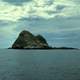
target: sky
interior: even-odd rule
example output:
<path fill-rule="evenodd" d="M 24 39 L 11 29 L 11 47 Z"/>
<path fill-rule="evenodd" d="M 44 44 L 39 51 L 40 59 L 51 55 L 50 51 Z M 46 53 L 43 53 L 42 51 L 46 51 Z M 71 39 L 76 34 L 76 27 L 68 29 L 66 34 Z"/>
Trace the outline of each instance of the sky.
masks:
<path fill-rule="evenodd" d="M 11 46 L 18 36 L 21 31 L 23 30 L 27 30 L 31 32 L 35 35 L 39 34 L 43 35 L 49 44 L 50 46 L 57 47 L 64 47 L 62 46 L 71 47 L 80 48 L 80 0 L 0 0 L 0 48 L 6 48 L 11 47 Z"/>

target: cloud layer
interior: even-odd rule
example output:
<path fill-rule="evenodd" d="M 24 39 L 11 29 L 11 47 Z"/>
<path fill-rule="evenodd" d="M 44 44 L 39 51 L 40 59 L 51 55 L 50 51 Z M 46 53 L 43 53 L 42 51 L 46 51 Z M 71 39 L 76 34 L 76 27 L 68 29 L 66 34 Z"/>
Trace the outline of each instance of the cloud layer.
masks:
<path fill-rule="evenodd" d="M 23 0 L 18 1 L 16 0 L 15 1 L 11 0 L 3 0 L 6 2 L 0 1 L 0 20 L 4 20 L 17 21 L 23 17 L 41 17 L 47 19 L 53 18 L 57 16 L 67 17 L 72 16 L 80 15 L 80 8 L 79 10 L 80 5 L 76 3 L 75 4 L 75 0 L 33 0 L 29 1 Z M 21 4 L 23 5 L 16 5 L 12 3 Z"/>

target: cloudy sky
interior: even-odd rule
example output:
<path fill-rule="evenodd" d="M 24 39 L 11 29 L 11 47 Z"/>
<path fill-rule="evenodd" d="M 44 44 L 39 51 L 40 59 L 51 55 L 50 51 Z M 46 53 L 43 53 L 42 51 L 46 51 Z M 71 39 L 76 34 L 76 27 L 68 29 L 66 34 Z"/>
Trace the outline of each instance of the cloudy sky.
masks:
<path fill-rule="evenodd" d="M 20 31 L 24 30 L 28 30 L 32 32 L 32 33 L 36 35 L 37 34 L 42 34 L 47 40 L 49 44 L 49 45 L 57 47 L 61 46 L 74 47 L 80 48 L 80 0 L 0 0 L 0 48 L 5 48 L 10 47 L 17 37 L 20 32 Z"/>

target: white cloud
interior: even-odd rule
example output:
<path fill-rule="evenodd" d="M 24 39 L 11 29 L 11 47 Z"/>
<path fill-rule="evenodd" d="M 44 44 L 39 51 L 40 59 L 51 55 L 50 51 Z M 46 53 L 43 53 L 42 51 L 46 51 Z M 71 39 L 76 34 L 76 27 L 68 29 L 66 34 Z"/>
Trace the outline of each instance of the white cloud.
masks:
<path fill-rule="evenodd" d="M 47 19 L 54 18 L 56 16 L 65 16 L 63 17 L 73 16 L 80 15 L 80 9 L 79 8 L 80 6 L 72 1 L 73 0 L 69 1 L 71 0 L 34 0 L 29 2 L 22 4 L 24 5 L 13 5 L 6 2 L 0 1 L 0 20 L 16 21 L 18 21 L 20 18 L 25 17 L 30 17 L 37 16 Z M 56 7 L 59 5 L 67 6 L 64 8 L 64 9 L 57 13 L 56 11 L 57 11 Z M 53 12 L 51 14 L 47 13 L 49 12 Z"/>

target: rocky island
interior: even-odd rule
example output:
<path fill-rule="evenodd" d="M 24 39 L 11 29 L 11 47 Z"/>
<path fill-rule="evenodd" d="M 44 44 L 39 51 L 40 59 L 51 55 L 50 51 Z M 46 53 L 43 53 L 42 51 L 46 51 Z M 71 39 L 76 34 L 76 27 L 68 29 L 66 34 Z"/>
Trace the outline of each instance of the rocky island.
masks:
<path fill-rule="evenodd" d="M 74 49 L 73 50 L 78 48 L 66 47 L 50 47 L 47 42 L 45 38 L 41 35 L 36 35 L 38 36 L 33 35 L 31 32 L 24 30 L 23 30 L 19 35 L 18 37 L 13 44 L 11 48 L 8 49 L 56 49 L 60 50 L 61 49 L 68 49 L 66 50 L 70 49 Z"/>
<path fill-rule="evenodd" d="M 21 32 L 15 42 L 13 43 L 12 48 L 13 49 L 46 49 L 51 48 L 51 46 L 50 48 L 47 42 L 43 36 L 41 35 L 34 36 L 31 32 L 25 30 Z"/>

